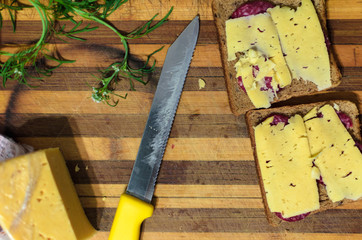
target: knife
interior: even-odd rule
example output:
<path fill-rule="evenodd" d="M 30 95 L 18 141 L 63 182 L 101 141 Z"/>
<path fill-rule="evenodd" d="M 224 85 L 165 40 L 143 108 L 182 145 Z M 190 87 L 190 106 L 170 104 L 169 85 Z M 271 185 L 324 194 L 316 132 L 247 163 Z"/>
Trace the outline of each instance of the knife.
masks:
<path fill-rule="evenodd" d="M 151 202 L 154 192 L 155 184 L 165 149 L 171 129 L 188 70 L 197 41 L 199 30 L 199 18 L 197 15 L 169 48 L 165 60 L 150 111 L 139 149 L 126 192 L 121 195 L 108 240 L 135 240 L 139 239 L 141 223 L 147 218 L 152 216 L 154 208 Z"/>

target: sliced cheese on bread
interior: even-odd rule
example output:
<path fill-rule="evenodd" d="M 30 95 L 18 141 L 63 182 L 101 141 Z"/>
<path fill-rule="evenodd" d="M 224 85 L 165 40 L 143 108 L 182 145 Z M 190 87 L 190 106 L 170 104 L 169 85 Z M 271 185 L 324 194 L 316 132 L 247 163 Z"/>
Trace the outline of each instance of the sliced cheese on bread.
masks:
<path fill-rule="evenodd" d="M 324 35 L 314 6 L 311 0 L 302 0 L 300 5 L 296 10 L 286 6 L 282 7 L 278 6 L 268 9 L 268 13 L 270 14 L 272 19 L 275 24 L 288 67 L 291 71 L 293 78 L 307 80 L 317 84 L 318 90 L 322 90 L 331 87 L 330 61 Z"/>
<path fill-rule="evenodd" d="M 304 117 L 306 127 L 312 155 L 315 155 L 314 164 L 318 167 L 327 191 L 328 197 L 334 202 L 340 201 L 344 199 L 349 199 L 356 200 L 362 196 L 362 154 L 356 146 L 355 142 L 337 115 L 336 110 L 330 105 L 326 105 L 318 110 L 314 108 L 307 114 Z"/>
<path fill-rule="evenodd" d="M 288 120 L 288 124 L 280 123 L 276 125 L 271 125 L 273 117 L 268 118 L 260 124 L 255 127 L 255 136 L 256 150 L 267 201 L 269 207 L 271 212 L 277 212 L 281 213 L 283 217 L 287 218 L 312 211 L 319 208 L 319 196 L 316 182 L 312 175 L 312 160 L 311 156 L 303 118 L 299 115 L 295 115 Z"/>
<path fill-rule="evenodd" d="M 265 13 L 246 17 L 226 20 L 226 28 L 225 26 L 228 55 L 228 60 L 231 61 L 237 59 L 237 54 L 242 55 L 235 66 L 237 74 L 236 78 L 242 77 L 243 82 L 245 77 L 240 74 L 242 68 L 247 68 L 251 69 L 256 66 L 259 69 L 257 74 L 255 73 L 251 76 L 253 80 L 253 88 L 249 88 L 245 87 L 250 99 L 256 107 L 260 108 L 264 107 L 265 108 L 270 107 L 270 102 L 273 101 L 275 93 L 271 94 L 270 92 L 275 92 L 279 86 L 284 87 L 291 83 L 291 76 L 283 55 L 275 26 L 269 14 Z M 264 84 L 264 77 L 272 77 L 275 87 L 267 93 L 261 86 Z M 270 61 L 272 64 L 272 68 L 267 71 L 255 61 L 260 59 L 263 61 Z M 252 55 L 250 51 L 256 52 Z M 241 60 L 243 64 L 240 63 Z"/>

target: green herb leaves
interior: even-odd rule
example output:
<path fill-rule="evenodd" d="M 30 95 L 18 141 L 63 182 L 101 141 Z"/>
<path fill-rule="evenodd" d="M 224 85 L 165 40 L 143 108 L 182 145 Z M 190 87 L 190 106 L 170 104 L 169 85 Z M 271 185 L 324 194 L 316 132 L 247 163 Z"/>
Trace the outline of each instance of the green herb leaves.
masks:
<path fill-rule="evenodd" d="M 0 29 L 1 27 L 3 18 L 1 14 L 4 10 L 9 13 L 13 26 L 13 30 L 16 31 L 16 12 L 28 7 L 35 8 L 40 17 L 42 24 L 42 33 L 39 39 L 36 43 L 25 48 L 20 48 L 14 53 L 0 51 L 0 55 L 9 57 L 5 62 L 0 62 L 0 74 L 4 88 L 8 80 L 15 80 L 22 84 L 31 85 L 28 80 L 33 78 L 37 79 L 46 77 L 51 75 L 54 70 L 65 63 L 71 63 L 76 60 L 66 60 L 61 57 L 59 53 L 50 51 L 47 47 L 50 38 L 54 36 L 63 40 L 70 39 L 85 41 L 79 34 L 96 30 L 98 27 L 92 27 L 88 23 L 85 27 L 82 20 L 75 20 L 80 18 L 99 23 L 113 31 L 120 39 L 124 49 L 124 56 L 122 56 L 122 61 L 113 63 L 107 68 L 101 71 L 99 81 L 99 87 L 92 87 L 92 99 L 96 102 L 104 102 L 111 106 L 116 106 L 118 102 L 118 98 L 126 98 L 127 94 L 123 96 L 114 93 L 115 85 L 122 79 L 129 79 L 131 90 L 134 90 L 133 79 L 146 85 L 146 82 L 142 80 L 145 75 L 153 71 L 155 66 L 155 61 L 152 66 L 148 66 L 151 56 L 162 49 L 161 48 L 151 53 L 142 67 L 137 69 L 129 67 L 129 49 L 127 40 L 132 39 L 136 39 L 148 34 L 166 22 L 173 9 L 171 8 L 169 12 L 159 21 L 153 25 L 154 20 L 157 16 L 157 14 L 142 26 L 127 34 L 122 33 L 105 19 L 129 0 L 110 0 L 104 1 L 90 0 L 86 1 L 76 0 L 48 0 L 50 1 L 29 0 L 30 6 L 23 5 L 15 0 L 4 2 L 0 4 Z M 49 66 L 42 63 L 41 59 L 48 59 L 57 64 L 54 66 Z M 67 30 L 66 24 L 61 25 L 65 20 L 75 25 L 69 30 Z"/>

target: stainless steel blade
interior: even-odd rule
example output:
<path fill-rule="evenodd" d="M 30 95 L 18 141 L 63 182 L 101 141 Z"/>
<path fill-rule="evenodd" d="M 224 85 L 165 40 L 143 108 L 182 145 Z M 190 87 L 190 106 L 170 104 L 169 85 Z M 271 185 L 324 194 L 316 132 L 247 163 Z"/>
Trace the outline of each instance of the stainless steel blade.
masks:
<path fill-rule="evenodd" d="M 147 122 L 143 135 L 137 156 L 126 192 L 146 202 L 151 202 L 158 173 L 176 112 L 186 76 L 197 41 L 199 29 L 199 18 L 197 15 L 170 47 L 167 53 L 155 94 Z"/>

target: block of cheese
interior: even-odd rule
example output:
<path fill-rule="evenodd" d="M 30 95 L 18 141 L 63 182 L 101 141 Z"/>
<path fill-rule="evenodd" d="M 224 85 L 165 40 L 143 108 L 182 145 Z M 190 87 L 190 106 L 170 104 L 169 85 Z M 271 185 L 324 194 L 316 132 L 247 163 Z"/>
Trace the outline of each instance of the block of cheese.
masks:
<path fill-rule="evenodd" d="M 92 238 L 96 231 L 89 222 L 84 212 L 62 155 L 58 148 L 39 151 L 7 160 L 4 162 L 0 163 L 0 225 L 7 233 L 11 237 L 16 240 L 33 240 L 37 239 L 58 240 L 79 240 Z"/>
<path fill-rule="evenodd" d="M 324 183 L 325 183 L 328 196 L 333 202 L 341 201 L 345 198 L 347 199 L 356 200 L 362 196 L 362 154 L 356 146 L 355 142 L 339 118 L 334 108 L 330 105 L 325 105 L 317 111 L 317 108 L 313 108 L 309 113 L 304 116 L 304 119 L 310 144 L 311 152 L 315 157 L 314 164 L 318 167 Z"/>
<path fill-rule="evenodd" d="M 286 6 L 283 7 L 277 6 L 273 8 L 269 8 L 267 11 L 271 16 L 277 30 L 282 48 L 287 64 L 291 71 L 293 78 L 307 80 L 316 84 L 319 91 L 331 87 L 330 61 L 324 35 L 314 6 L 311 0 L 302 0 L 301 5 L 296 10 Z"/>
<path fill-rule="evenodd" d="M 249 97 L 256 107 L 269 107 L 270 103 L 273 99 L 266 98 L 267 91 L 263 91 L 259 85 L 265 85 L 264 80 L 265 77 L 270 77 L 274 83 L 274 96 L 278 87 L 283 88 L 291 83 L 291 75 L 284 59 L 276 29 L 268 13 L 267 13 L 233 19 L 226 20 L 226 36 L 228 55 L 228 62 L 237 59 L 237 55 L 245 55 L 240 57 L 243 62 L 242 65 L 239 61 L 235 66 L 237 74 L 237 78 L 241 76 L 243 81 L 245 77 L 239 74 L 246 67 L 249 69 L 259 69 L 251 75 L 253 81 L 253 86 L 255 87 L 250 89 L 246 88 Z M 272 68 L 265 69 L 262 63 L 267 61 L 271 62 L 267 66 Z M 256 54 L 250 54 L 251 49 Z M 259 101 L 259 105 L 254 104 Z"/>
<path fill-rule="evenodd" d="M 272 124 L 273 120 L 273 116 L 268 118 L 254 128 L 255 134 L 256 151 L 263 184 L 268 205 L 271 212 L 276 212 L 281 213 L 284 218 L 288 218 L 315 210 L 319 208 L 319 196 L 316 181 L 312 175 L 312 160 L 303 119 L 299 114 L 289 118 L 287 125 L 281 122 L 276 125 Z"/>

